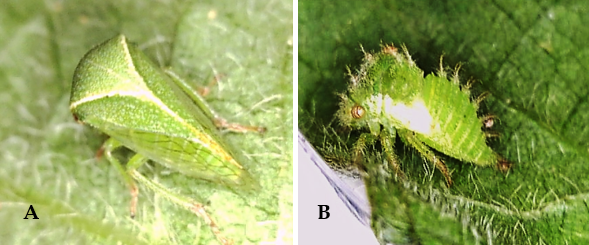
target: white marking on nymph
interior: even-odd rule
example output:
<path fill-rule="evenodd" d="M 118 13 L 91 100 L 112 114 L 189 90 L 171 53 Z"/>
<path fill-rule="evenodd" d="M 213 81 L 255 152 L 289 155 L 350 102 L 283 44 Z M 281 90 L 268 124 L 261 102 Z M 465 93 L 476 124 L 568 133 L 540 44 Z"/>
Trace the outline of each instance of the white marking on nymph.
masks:
<path fill-rule="evenodd" d="M 383 100 L 382 95 L 378 94 L 380 95 L 373 95 L 366 100 L 365 105 L 368 108 L 370 108 L 366 111 L 370 113 L 374 112 L 379 115 L 382 111 L 383 104 Z"/>
<path fill-rule="evenodd" d="M 426 135 L 430 134 L 432 130 L 433 119 L 423 100 L 417 98 L 409 104 L 401 102 L 395 102 L 390 96 L 386 95 L 384 96 L 383 105 L 384 113 L 391 116 L 398 121 L 409 130 Z"/>

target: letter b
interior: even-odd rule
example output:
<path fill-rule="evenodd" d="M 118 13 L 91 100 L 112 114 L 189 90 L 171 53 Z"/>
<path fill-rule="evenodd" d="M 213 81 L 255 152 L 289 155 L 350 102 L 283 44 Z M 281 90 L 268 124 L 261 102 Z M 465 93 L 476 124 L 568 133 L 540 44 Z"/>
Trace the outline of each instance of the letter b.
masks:
<path fill-rule="evenodd" d="M 330 217 L 330 213 L 328 212 L 329 208 L 329 206 L 327 205 L 318 205 L 319 207 L 319 219 L 328 219 Z M 324 216 L 325 214 L 325 218 Z"/>

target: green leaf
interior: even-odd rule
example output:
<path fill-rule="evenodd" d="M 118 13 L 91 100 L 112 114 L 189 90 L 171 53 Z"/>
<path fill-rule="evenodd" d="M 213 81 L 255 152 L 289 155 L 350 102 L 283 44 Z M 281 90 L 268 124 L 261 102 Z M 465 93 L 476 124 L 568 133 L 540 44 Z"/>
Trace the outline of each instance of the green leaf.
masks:
<path fill-rule="evenodd" d="M 432 244 L 566 244 L 584 244 L 589 242 L 589 178 L 589 128 L 586 123 L 589 119 L 589 33 L 586 27 L 589 23 L 589 5 L 583 1 L 545 2 L 499 1 L 480 3 L 462 1 L 302 1 L 299 6 L 299 126 L 328 159 L 346 167 L 352 162 L 349 147 L 358 132 L 347 133 L 333 117 L 339 102 L 337 94 L 344 92 L 348 82 L 346 67 L 357 69 L 363 55 L 360 45 L 367 51 L 378 51 L 381 43 L 405 44 L 418 65 L 428 74 L 437 69 L 440 56 L 444 54 L 444 65 L 452 67 L 462 63 L 461 76 L 465 82 L 469 77 L 475 79 L 474 95 L 489 90 L 493 95 L 481 106 L 482 113 L 498 115 L 500 122 L 494 129 L 502 135 L 498 140 L 491 140 L 489 145 L 515 165 L 506 175 L 493 168 L 481 168 L 449 158 L 444 158 L 455 182 L 451 188 L 445 188 L 442 174 L 423 161 L 416 152 L 398 141 L 396 151 L 402 158 L 402 168 L 410 180 L 404 184 L 372 171 L 383 167 L 378 145 L 363 159 L 371 175 L 367 182 L 375 214 L 373 226 L 378 226 L 380 238 L 393 241 L 397 244 L 413 243 Z"/>
<path fill-rule="evenodd" d="M 220 115 L 232 122 L 268 127 L 266 134 L 223 134 L 226 141 L 243 154 L 252 173 L 261 182 L 262 190 L 256 197 L 240 196 L 222 188 L 212 188 L 204 181 L 184 176 L 153 162 L 140 168 L 142 173 L 174 191 L 203 202 L 225 235 L 238 244 L 292 241 L 292 113 L 292 1 L 269 2 L 263 1 L 236 2 L 232 1 L 117 1 L 76 2 L 26 0 L 22 1 L 7 1 L 0 10 L 0 155 L 0 219 L 9 225 L 0 230 L 0 241 L 9 244 L 85 244 L 121 242 L 127 244 L 219 244 L 203 220 L 139 185 L 140 191 L 137 218 L 129 218 L 130 193 L 119 173 L 105 159 L 96 159 L 95 155 L 105 137 L 85 126 L 76 124 L 68 108 L 72 76 L 77 63 L 90 48 L 122 32 L 157 63 L 171 68 L 198 88 L 208 85 L 217 71 L 221 78 L 206 99 Z M 39 220 L 23 220 L 30 205 L 34 206 Z M 122 151 L 120 159 L 131 155 Z"/>

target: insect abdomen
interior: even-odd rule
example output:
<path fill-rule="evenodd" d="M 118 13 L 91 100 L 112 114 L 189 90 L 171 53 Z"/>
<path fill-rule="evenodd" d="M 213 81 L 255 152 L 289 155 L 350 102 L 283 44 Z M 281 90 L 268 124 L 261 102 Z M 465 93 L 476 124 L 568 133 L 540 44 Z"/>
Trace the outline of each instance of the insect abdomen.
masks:
<path fill-rule="evenodd" d="M 430 135 L 419 135 L 422 141 L 433 148 L 441 152 L 457 159 L 477 164 L 483 166 L 494 164 L 497 162 L 497 157 L 493 150 L 486 143 L 485 136 L 481 128 L 482 124 L 476 113 L 477 105 L 470 101 L 468 92 L 461 91 L 459 86 L 451 82 L 445 77 L 428 75 L 425 80 L 423 90 L 423 100 L 430 112 L 433 119 L 432 132 Z"/>

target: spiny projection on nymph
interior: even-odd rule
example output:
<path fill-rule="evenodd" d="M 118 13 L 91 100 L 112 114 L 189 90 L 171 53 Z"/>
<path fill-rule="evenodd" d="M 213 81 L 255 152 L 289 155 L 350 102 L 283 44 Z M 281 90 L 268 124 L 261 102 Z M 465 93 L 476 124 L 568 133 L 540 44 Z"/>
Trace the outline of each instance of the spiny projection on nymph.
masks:
<path fill-rule="evenodd" d="M 341 94 L 340 110 L 336 113 L 342 125 L 356 129 L 368 129 L 370 133 L 362 133 L 354 146 L 354 155 L 359 156 L 367 145 L 380 141 L 388 163 L 399 177 L 403 178 L 404 174 L 400 168 L 398 159 L 393 150 L 396 134 L 400 137 L 404 143 L 412 146 L 428 161 L 433 163 L 444 175 L 448 186 L 453 185 L 450 173 L 444 163 L 431 148 L 451 157 L 480 166 L 495 166 L 501 170 L 508 170 L 511 165 L 486 144 L 486 138 L 497 135 L 482 130 L 491 128 L 496 117 L 492 115 L 477 117 L 478 104 L 489 94 L 485 93 L 471 99 L 470 88 L 471 82 L 461 86 L 458 75 L 459 65 L 450 75 L 445 71 L 440 58 L 440 68 L 437 73 L 424 76 L 424 72 L 415 64 L 404 45 L 400 50 L 392 45 L 384 45 L 381 51 L 373 54 L 364 52 L 364 61 L 355 74 L 350 74 L 350 83 L 347 94 Z"/>

